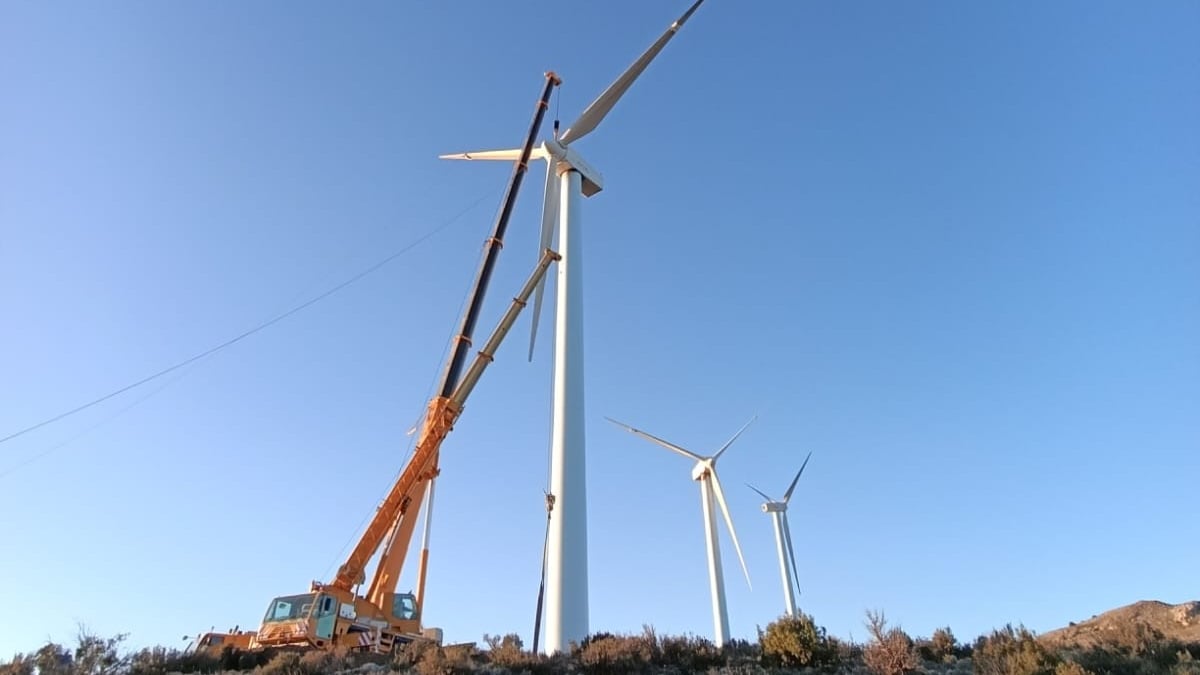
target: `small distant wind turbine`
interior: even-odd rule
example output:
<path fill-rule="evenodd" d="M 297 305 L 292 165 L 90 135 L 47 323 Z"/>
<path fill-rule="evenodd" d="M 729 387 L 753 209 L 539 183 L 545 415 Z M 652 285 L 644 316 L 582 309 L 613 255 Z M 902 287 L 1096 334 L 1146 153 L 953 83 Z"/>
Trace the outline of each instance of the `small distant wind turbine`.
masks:
<path fill-rule="evenodd" d="M 713 503 L 714 495 L 721 508 L 748 584 L 750 586 L 750 578 L 715 467 L 718 459 L 754 420 L 749 421 L 712 456 L 704 457 L 671 443 L 607 417 L 610 422 L 663 447 L 695 461 L 691 477 L 700 483 L 701 498 L 708 558 L 709 577 L 714 625 L 714 641 L 718 646 L 726 644 L 730 638 L 723 577 L 716 524 L 716 516 Z"/>
<path fill-rule="evenodd" d="M 560 136 L 557 132 L 535 149 L 529 158 L 547 161 L 539 245 L 551 249 L 557 224 L 557 251 L 561 257 L 556 270 L 555 329 L 552 404 L 550 488 L 557 501 L 548 541 L 546 650 L 549 654 L 567 650 L 571 642 L 580 643 L 588 634 L 588 581 L 586 473 L 583 373 L 582 198 L 594 196 L 604 188 L 602 175 L 582 158 L 572 144 L 594 131 L 641 74 L 705 0 L 695 0 L 652 45 L 604 90 Z M 440 155 L 442 159 L 519 161 L 521 150 L 510 149 Z M 529 357 L 532 361 L 544 291 L 544 280 L 535 289 Z"/>
<path fill-rule="evenodd" d="M 771 514 L 773 520 L 787 615 L 795 617 L 797 613 L 795 601 L 795 595 L 798 590 L 798 576 L 787 517 L 788 504 L 799 479 L 811 457 L 810 452 L 781 500 L 775 500 L 753 486 L 748 484 L 751 489 L 767 500 L 762 506 L 763 512 Z M 795 578 L 795 586 L 792 585 Z"/>

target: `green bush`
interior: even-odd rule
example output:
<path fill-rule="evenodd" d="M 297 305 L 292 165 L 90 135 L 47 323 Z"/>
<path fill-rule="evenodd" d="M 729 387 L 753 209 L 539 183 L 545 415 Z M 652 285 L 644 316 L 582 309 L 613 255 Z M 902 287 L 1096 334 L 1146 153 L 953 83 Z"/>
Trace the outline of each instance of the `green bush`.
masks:
<path fill-rule="evenodd" d="M 784 616 L 769 624 L 765 631 L 760 631 L 759 639 L 762 659 L 765 665 L 790 668 L 832 666 L 838 662 L 837 646 L 825 635 L 825 629 L 816 625 L 812 617 L 802 613 L 797 616 Z"/>

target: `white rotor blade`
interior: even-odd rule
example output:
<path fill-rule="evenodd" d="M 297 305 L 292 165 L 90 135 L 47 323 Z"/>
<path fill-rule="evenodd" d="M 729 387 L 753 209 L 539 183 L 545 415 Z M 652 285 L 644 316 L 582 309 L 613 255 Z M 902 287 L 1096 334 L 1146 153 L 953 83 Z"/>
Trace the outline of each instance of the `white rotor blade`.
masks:
<path fill-rule="evenodd" d="M 540 257 L 551 245 L 558 216 L 560 187 L 556 170 L 557 162 L 554 158 L 547 158 L 547 166 L 538 256 Z M 545 289 L 545 280 L 547 275 L 543 275 L 536 287 L 532 315 L 531 332 L 528 359 L 532 361 L 541 310 Z"/>
<path fill-rule="evenodd" d="M 783 522 L 783 527 L 785 544 L 791 564 L 791 572 L 794 583 L 796 595 L 800 596 L 800 590 L 798 574 L 790 532 L 790 526 L 787 517 L 786 510 L 780 514 Z"/>
<path fill-rule="evenodd" d="M 806 458 L 791 484 L 785 494 L 783 500 L 785 504 L 789 502 L 794 489 L 810 458 L 812 453 L 810 452 Z"/>
<path fill-rule="evenodd" d="M 772 498 L 767 495 L 760 490 L 751 485 L 747 483 L 746 485 L 755 492 L 761 496 L 769 502 L 773 501 Z"/>
<path fill-rule="evenodd" d="M 586 108 L 580 116 L 562 135 L 559 140 L 564 145 L 580 138 L 594 130 L 637 78 L 703 2 L 703 0 L 696 0 L 683 15 L 672 24 L 654 44 L 644 53 L 597 98 Z"/>
<path fill-rule="evenodd" d="M 493 150 L 469 152 L 439 155 L 440 159 L 467 160 L 484 160 L 507 161 L 518 161 L 521 157 L 522 149 L 506 149 L 504 150 Z M 544 158 L 546 154 L 543 148 L 539 147 L 534 147 L 529 159 Z"/>
<path fill-rule="evenodd" d="M 748 586 L 752 589 L 747 567 L 745 562 L 727 504 L 718 478 L 714 467 L 711 467 L 709 473 L 712 483 L 714 491 L 722 511 L 741 564 Z"/>
<path fill-rule="evenodd" d="M 604 418 L 616 425 L 621 427 L 634 434 L 642 437 L 661 446 L 678 453 L 695 461 L 704 461 L 704 458 L 679 446 L 632 427 L 608 417 Z"/>
<path fill-rule="evenodd" d="M 724 451 L 728 449 L 735 440 L 756 420 L 756 416 L 754 416 L 732 437 L 712 456 L 712 460 L 715 462 L 721 455 Z"/>

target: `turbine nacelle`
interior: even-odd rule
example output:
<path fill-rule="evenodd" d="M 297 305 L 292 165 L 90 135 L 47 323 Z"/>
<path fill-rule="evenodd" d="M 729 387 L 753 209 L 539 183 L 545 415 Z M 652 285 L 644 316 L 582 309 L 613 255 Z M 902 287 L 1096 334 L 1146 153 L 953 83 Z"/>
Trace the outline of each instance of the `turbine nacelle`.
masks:
<path fill-rule="evenodd" d="M 769 502 L 763 503 L 761 507 L 763 512 L 768 513 L 783 512 L 787 512 L 787 504 L 782 502 L 770 501 Z"/>
<path fill-rule="evenodd" d="M 590 197 L 603 190 L 603 178 L 601 173 L 583 159 L 577 151 L 554 140 L 543 142 L 541 149 L 547 156 L 557 161 L 555 174 L 560 175 L 568 170 L 575 170 L 581 175 L 582 192 L 585 197 Z"/>
<path fill-rule="evenodd" d="M 560 175 L 569 170 L 576 170 L 581 175 L 582 191 L 584 196 L 593 196 L 603 189 L 603 175 L 582 158 L 578 152 L 556 140 L 548 140 L 543 142 L 532 151 L 530 159 L 543 159 L 554 164 L 554 175 Z M 521 149 L 506 149 L 469 152 L 440 155 L 440 159 L 499 161 L 519 161 L 521 153 Z"/>
<path fill-rule="evenodd" d="M 712 458 L 708 458 L 696 463 L 693 468 L 691 475 L 693 480 L 698 481 L 704 480 L 710 477 L 715 470 Z"/>

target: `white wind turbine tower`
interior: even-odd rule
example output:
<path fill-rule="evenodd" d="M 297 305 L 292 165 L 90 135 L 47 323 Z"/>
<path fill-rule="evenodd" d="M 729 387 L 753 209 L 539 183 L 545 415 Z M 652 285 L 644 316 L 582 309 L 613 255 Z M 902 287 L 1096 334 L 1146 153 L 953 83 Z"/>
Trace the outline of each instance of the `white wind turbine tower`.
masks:
<path fill-rule="evenodd" d="M 556 223 L 560 259 L 557 270 L 550 489 L 556 500 L 547 546 L 546 590 L 546 652 L 553 653 L 568 650 L 570 642 L 580 643 L 588 634 L 588 575 L 583 368 L 583 343 L 581 197 L 594 195 L 603 189 L 603 177 L 569 145 L 595 130 L 630 86 L 704 1 L 697 0 L 623 73 L 583 111 L 577 120 L 560 136 L 543 142 L 530 157 L 547 160 L 547 167 L 539 249 L 551 248 Z M 442 155 L 446 159 L 518 161 L 521 151 L 513 149 Z M 530 347 L 531 360 L 544 291 L 544 281 L 536 289 Z"/>
<path fill-rule="evenodd" d="M 771 514 L 773 521 L 784 594 L 786 612 L 788 616 L 797 617 L 795 595 L 798 590 L 798 575 L 787 517 L 788 504 L 799 479 L 811 457 L 810 452 L 781 500 L 775 500 L 753 486 L 747 485 L 767 501 L 761 506 L 764 512 Z"/>
<path fill-rule="evenodd" d="M 720 647 L 729 641 L 729 628 L 723 576 L 716 525 L 716 516 L 713 503 L 714 495 L 721 508 L 748 584 L 750 579 L 715 466 L 718 459 L 754 420 L 749 421 L 712 456 L 703 457 L 688 450 L 612 419 L 606 418 L 611 422 L 639 436 L 695 461 L 691 477 L 700 483 L 701 502 L 704 521 L 714 628 L 714 643 Z"/>

